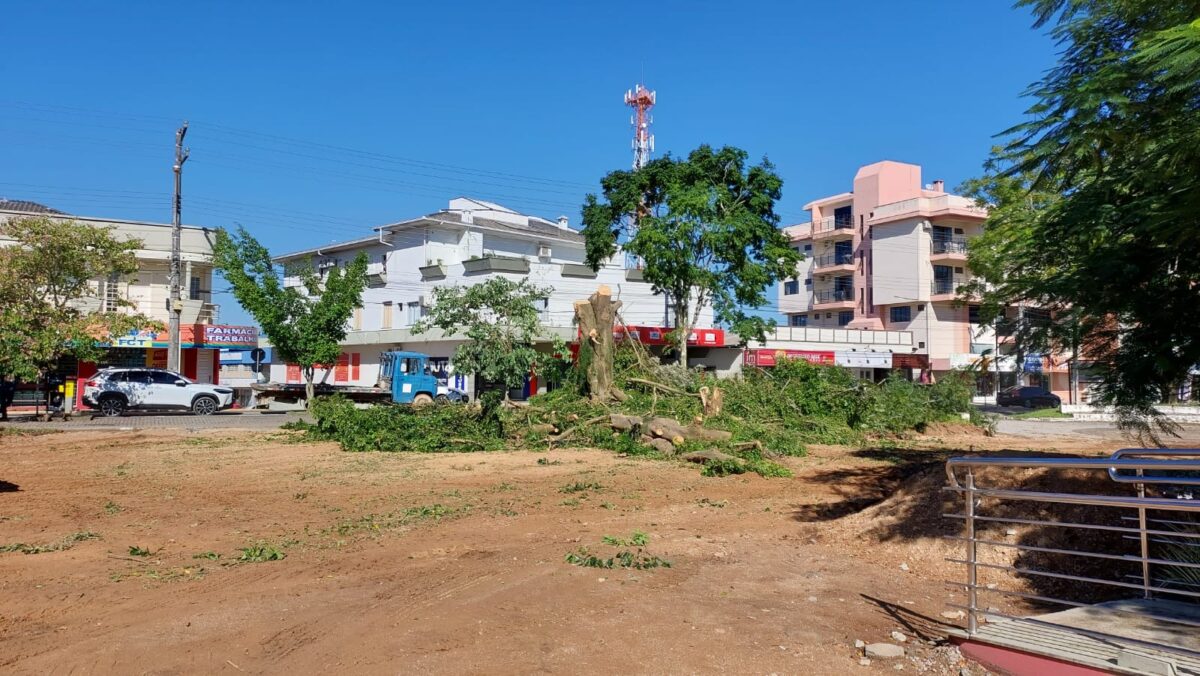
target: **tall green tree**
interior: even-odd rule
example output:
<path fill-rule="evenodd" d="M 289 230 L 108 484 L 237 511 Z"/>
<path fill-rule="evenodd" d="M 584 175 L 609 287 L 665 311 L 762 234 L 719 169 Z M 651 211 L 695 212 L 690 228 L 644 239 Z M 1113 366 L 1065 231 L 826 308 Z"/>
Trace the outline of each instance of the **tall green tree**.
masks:
<path fill-rule="evenodd" d="M 682 364 L 687 365 L 687 340 L 703 309 L 712 306 L 716 320 L 731 327 L 743 339 L 761 339 L 774 322 L 749 311 L 767 304 L 767 289 L 796 273 L 796 265 L 801 258 L 778 227 L 779 219 L 773 208 L 781 195 L 782 181 L 767 160 L 748 166 L 746 151 L 731 147 L 715 149 L 703 144 L 682 160 L 669 155 L 652 161 L 638 171 L 613 171 L 602 179 L 603 202 L 589 193 L 582 210 L 588 262 L 595 269 L 621 249 L 645 261 L 644 276 L 656 292 L 666 294 L 675 311 L 677 350 Z"/>
<path fill-rule="evenodd" d="M 539 353 L 535 348 L 535 344 L 546 339 L 537 305 L 549 297 L 551 290 L 534 286 L 524 279 L 516 282 L 500 277 L 493 277 L 484 282 L 466 287 L 448 286 L 433 289 L 434 303 L 428 314 L 413 327 L 413 332 L 419 334 L 438 328 L 447 335 L 459 335 L 468 339 L 456 348 L 451 362 L 458 373 L 472 373 L 488 382 L 503 384 L 505 388 L 504 400 L 508 398 L 507 390 L 521 387 L 536 365 L 546 366 L 568 350 L 562 338 L 552 337 L 552 354 Z"/>
<path fill-rule="evenodd" d="M 125 280 L 138 271 L 136 252 L 141 246 L 141 240 L 117 238 L 110 228 L 97 227 L 67 219 L 32 217 L 14 219 L 0 224 L 0 373 L 31 380 L 67 356 L 92 362 L 101 357 L 112 337 L 126 334 L 132 329 L 160 329 L 161 324 L 130 310 L 134 305 L 120 295 L 105 299 L 105 285 Z"/>
<path fill-rule="evenodd" d="M 1119 410 L 1124 424 L 1149 433 L 1155 404 L 1200 361 L 1200 168 L 1200 3 L 1196 0 L 1021 0 L 1017 5 L 1032 10 L 1036 28 L 1048 26 L 1062 48 L 1058 64 L 1027 91 L 1035 99 L 1027 121 L 1008 130 L 1007 144 L 994 155 L 985 181 L 1014 181 L 1013 186 L 986 196 L 995 206 L 987 235 L 971 247 L 971 266 L 995 287 L 985 294 L 993 306 L 1028 302 L 1067 312 L 1100 376 L 1099 398 Z M 1061 345 L 1061 322 L 1052 321 L 1034 337 Z M 1031 194 L 1039 208 L 1024 209 Z M 1010 264 L 996 264 L 1007 255 Z"/>
<path fill-rule="evenodd" d="M 334 364 L 342 352 L 341 342 L 346 338 L 349 320 L 355 308 L 362 307 L 361 297 L 366 284 L 367 258 L 361 253 L 347 265 L 330 268 L 319 275 L 311 263 L 295 266 L 287 271 L 298 278 L 298 286 L 284 286 L 284 270 L 274 263 L 268 250 L 241 226 L 233 236 L 224 229 L 218 230 L 214 247 L 214 266 L 231 285 L 235 298 L 257 321 L 279 358 L 299 365 L 305 378 L 306 400 L 311 408 L 314 398 L 315 368 Z"/>

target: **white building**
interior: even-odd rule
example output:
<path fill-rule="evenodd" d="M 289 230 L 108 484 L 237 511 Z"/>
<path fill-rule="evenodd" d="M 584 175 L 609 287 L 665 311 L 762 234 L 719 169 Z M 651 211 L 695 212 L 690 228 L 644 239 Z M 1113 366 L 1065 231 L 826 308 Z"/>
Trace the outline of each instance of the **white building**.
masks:
<path fill-rule="evenodd" d="M 70 221 L 109 231 L 118 240 L 139 240 L 141 244 L 135 252 L 138 268 L 135 274 L 91 281 L 91 296 L 77 300 L 83 311 L 115 311 L 141 314 L 164 324 L 169 322 L 170 272 L 172 226 L 168 224 L 69 215 L 33 202 L 0 200 L 0 226 L 10 220 L 22 218 L 46 218 Z M 181 370 L 184 375 L 202 382 L 217 382 L 220 348 L 249 349 L 257 343 L 256 327 L 219 325 L 219 307 L 212 302 L 212 251 L 214 231 L 201 227 L 183 226 L 181 230 L 182 299 L 181 326 Z M 77 384 L 105 366 L 138 367 L 167 367 L 167 333 L 147 329 L 117 338 L 100 363 L 80 362 L 65 357 L 59 365 L 59 374 L 67 380 L 69 391 L 81 391 Z M 14 243 L 0 229 L 0 247 Z"/>
<path fill-rule="evenodd" d="M 585 298 L 605 283 L 624 304 L 619 313 L 627 325 L 659 330 L 675 324 L 663 296 L 653 293 L 636 265 L 626 265 L 626 257 L 620 253 L 595 272 L 585 264 L 584 237 L 561 216 L 556 222 L 519 213 L 498 204 L 462 197 L 450 200 L 446 210 L 375 228 L 372 236 L 281 255 L 275 259 L 286 267 L 315 265 L 318 270 L 350 262 L 361 252 L 368 256 L 368 286 L 363 296 L 363 307 L 354 312 L 342 357 L 331 373 L 318 372 L 317 379 L 332 384 L 371 386 L 377 384 L 380 353 L 395 349 L 415 350 L 431 355 L 437 368 L 444 369 L 459 341 L 434 332 L 414 335 L 411 329 L 433 302 L 433 289 L 444 286 L 471 285 L 496 276 L 529 280 L 532 284 L 554 290 L 542 309 L 543 325 L 569 342 L 575 340 L 573 302 Z M 738 350 L 722 349 L 728 343 L 722 330 L 697 330 L 690 366 L 705 365 L 724 372 L 737 367 Z M 302 377 L 297 366 L 274 362 L 271 369 L 272 382 L 299 383 Z M 468 375 L 451 375 L 451 383 L 471 390 L 473 385 Z M 698 327 L 712 327 L 712 312 L 710 308 L 701 314 Z M 295 276 L 286 276 L 285 284 L 299 283 Z"/>

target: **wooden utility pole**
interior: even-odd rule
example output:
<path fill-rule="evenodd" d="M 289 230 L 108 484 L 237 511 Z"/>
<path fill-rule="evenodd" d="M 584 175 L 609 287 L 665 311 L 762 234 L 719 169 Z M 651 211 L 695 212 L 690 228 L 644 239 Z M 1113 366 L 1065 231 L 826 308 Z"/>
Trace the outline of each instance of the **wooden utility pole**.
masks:
<path fill-rule="evenodd" d="M 183 141 L 189 125 L 185 120 L 176 133 L 175 160 L 173 167 L 174 179 L 174 194 L 172 228 L 172 241 L 170 259 L 170 298 L 168 307 L 169 315 L 169 341 L 167 367 L 171 370 L 181 373 L 181 355 L 180 328 L 182 307 L 181 292 L 181 186 L 182 168 L 188 157 L 189 151 L 183 148 Z"/>

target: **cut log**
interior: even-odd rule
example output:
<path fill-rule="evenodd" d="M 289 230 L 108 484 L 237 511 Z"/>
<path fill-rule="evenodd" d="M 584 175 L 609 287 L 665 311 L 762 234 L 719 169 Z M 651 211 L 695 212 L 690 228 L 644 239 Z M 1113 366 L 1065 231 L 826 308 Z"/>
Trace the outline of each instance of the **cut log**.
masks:
<path fill-rule="evenodd" d="M 715 442 L 727 441 L 732 437 L 732 433 L 722 430 L 710 429 L 694 424 L 686 426 L 671 418 L 657 417 L 646 422 L 646 428 L 653 437 L 669 439 L 679 445 L 685 440 L 691 440 Z"/>
<path fill-rule="evenodd" d="M 631 431 L 642 428 L 643 423 L 642 418 L 620 414 L 612 414 L 610 417 L 610 424 L 615 430 L 626 431 Z"/>
<path fill-rule="evenodd" d="M 529 431 L 534 433 L 546 435 L 556 434 L 560 431 L 555 425 L 547 423 L 542 424 L 534 424 L 529 427 Z"/>
<path fill-rule="evenodd" d="M 576 301 L 573 306 L 583 339 L 580 340 L 579 363 L 584 367 L 590 398 L 595 402 L 606 402 L 615 398 L 621 400 L 623 393 L 614 395 L 613 378 L 613 361 L 614 343 L 613 339 L 614 317 L 622 302 L 612 300 L 612 290 L 606 285 L 602 285 L 586 300 Z"/>
<path fill-rule="evenodd" d="M 659 438 L 654 438 L 650 437 L 645 443 L 661 453 L 668 455 L 673 455 L 675 452 L 675 446 L 670 440 Z"/>

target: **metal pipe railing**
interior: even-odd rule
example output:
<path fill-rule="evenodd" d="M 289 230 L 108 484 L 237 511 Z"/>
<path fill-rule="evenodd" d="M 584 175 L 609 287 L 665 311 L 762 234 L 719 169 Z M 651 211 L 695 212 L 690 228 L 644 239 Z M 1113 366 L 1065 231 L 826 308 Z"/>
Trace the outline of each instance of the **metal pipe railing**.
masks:
<path fill-rule="evenodd" d="M 1112 589 L 1137 590 L 1145 600 L 1164 595 L 1193 600 L 1200 599 L 1200 587 L 1171 578 L 1173 571 L 1200 571 L 1200 562 L 1167 558 L 1154 550 L 1156 546 L 1200 548 L 1200 519 L 1190 520 L 1182 515 L 1200 514 L 1200 500 L 1159 497 L 1170 486 L 1200 486 L 1200 449 L 1122 449 L 1105 458 L 1040 457 L 1036 458 L 991 457 L 955 457 L 946 462 L 947 490 L 963 494 L 963 513 L 947 513 L 944 517 L 964 520 L 965 535 L 947 537 L 965 544 L 965 558 L 946 560 L 966 566 L 966 583 L 949 583 L 966 591 L 967 602 L 963 609 L 967 611 L 967 633 L 978 634 L 980 620 L 996 613 L 980 609 L 979 595 L 988 593 L 1077 608 L 1087 604 L 1042 593 L 1019 591 L 979 583 L 980 570 L 997 571 L 1033 579 L 1098 585 Z M 1113 533 L 1137 542 L 1137 553 L 1094 551 L 996 540 L 980 535 L 979 526 L 990 522 Z M 980 477 L 987 479 L 987 468 L 1103 471 L 1115 489 L 1132 485 L 1134 495 L 1038 491 L 981 484 Z M 1123 576 L 1127 581 L 1045 570 L 1014 560 L 1011 565 L 980 561 L 980 548 L 1008 549 L 1023 553 L 1104 561 L 1135 566 L 1139 573 Z M 985 504 L 1023 502 L 1132 510 L 1137 515 L 1122 517 L 1120 525 L 981 514 Z M 1157 619 L 1200 628 L 1200 623 L 1177 618 Z M 1179 514 L 1181 518 L 1167 518 L 1159 512 Z M 1148 487 L 1154 487 L 1156 495 L 1150 495 Z"/>

